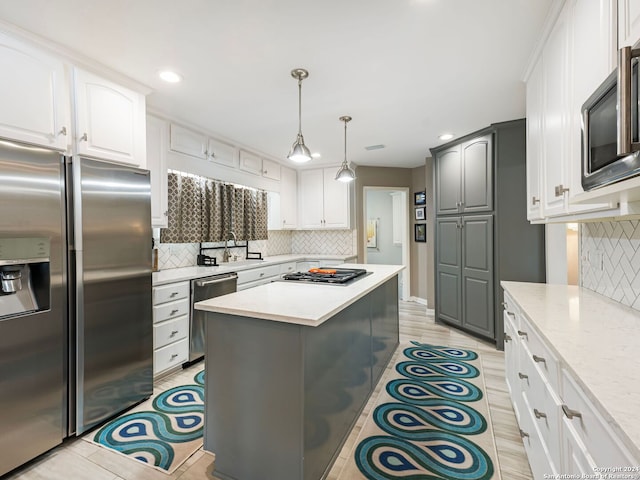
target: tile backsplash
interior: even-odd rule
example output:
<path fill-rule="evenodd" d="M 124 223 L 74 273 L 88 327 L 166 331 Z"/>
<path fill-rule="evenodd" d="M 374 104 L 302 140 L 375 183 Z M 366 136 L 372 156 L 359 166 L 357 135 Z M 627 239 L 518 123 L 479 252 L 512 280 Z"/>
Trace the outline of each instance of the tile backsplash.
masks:
<path fill-rule="evenodd" d="M 605 222 L 584 223 L 581 227 L 580 246 L 581 255 L 580 285 L 640 311 L 640 221 L 633 221 Z"/>
<path fill-rule="evenodd" d="M 357 251 L 356 241 L 357 237 L 357 230 L 324 230 L 320 231 L 269 231 L 269 240 L 250 241 L 250 251 L 260 252 L 265 256 L 289 254 L 303 254 L 356 255 Z M 160 270 L 192 266 L 196 266 L 196 258 L 199 251 L 199 244 L 195 243 L 181 244 L 168 244 L 158 243 L 158 266 Z M 238 255 L 239 259 L 244 258 L 245 248 L 230 248 L 230 255 Z M 208 243 L 203 246 L 224 246 L 224 243 Z M 220 257 L 223 251 L 216 251 L 207 254 Z"/>

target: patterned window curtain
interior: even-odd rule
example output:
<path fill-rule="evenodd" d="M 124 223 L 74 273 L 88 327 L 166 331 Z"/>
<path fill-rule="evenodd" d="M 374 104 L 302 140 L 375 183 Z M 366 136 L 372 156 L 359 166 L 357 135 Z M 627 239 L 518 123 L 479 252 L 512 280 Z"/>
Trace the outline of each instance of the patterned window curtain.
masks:
<path fill-rule="evenodd" d="M 168 227 L 161 229 L 160 243 L 183 243 L 216 242 L 224 241 L 230 238 L 230 232 L 234 233 L 238 241 L 267 239 L 267 192 L 228 184 L 212 179 L 171 171 L 168 175 Z"/>
<path fill-rule="evenodd" d="M 202 178 L 172 173 L 168 173 L 168 227 L 161 229 L 160 243 L 194 243 L 202 241 L 203 235 L 202 212 Z"/>
<path fill-rule="evenodd" d="M 203 222 L 205 226 L 203 242 L 219 242 L 225 240 L 224 231 L 224 185 L 220 182 L 210 179 L 205 179 L 204 188 Z"/>

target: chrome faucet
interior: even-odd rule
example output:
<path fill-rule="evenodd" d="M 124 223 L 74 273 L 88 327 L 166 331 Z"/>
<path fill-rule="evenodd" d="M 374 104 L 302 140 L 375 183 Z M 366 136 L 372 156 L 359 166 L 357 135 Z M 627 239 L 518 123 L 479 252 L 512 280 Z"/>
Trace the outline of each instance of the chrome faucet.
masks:
<path fill-rule="evenodd" d="M 230 254 L 229 255 L 228 243 L 231 238 L 232 238 L 234 242 L 234 246 L 236 246 L 237 241 L 236 236 L 234 232 L 230 231 L 225 241 L 225 245 L 222 258 L 222 262 L 229 262 Z"/>

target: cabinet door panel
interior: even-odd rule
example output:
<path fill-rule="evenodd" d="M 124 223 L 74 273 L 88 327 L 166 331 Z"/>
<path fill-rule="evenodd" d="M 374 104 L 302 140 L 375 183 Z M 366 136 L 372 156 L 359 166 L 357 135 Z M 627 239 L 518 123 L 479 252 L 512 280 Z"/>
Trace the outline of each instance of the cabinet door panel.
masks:
<path fill-rule="evenodd" d="M 460 217 L 444 217 L 437 220 L 438 225 L 437 274 L 438 280 L 436 286 L 437 297 L 436 306 L 438 317 L 460 326 L 462 317 L 460 305 L 461 291 L 461 248 Z"/>
<path fill-rule="evenodd" d="M 222 142 L 212 139 L 208 139 L 206 154 L 210 161 L 230 167 L 235 168 L 237 163 L 236 156 L 236 149 L 232 146 Z"/>
<path fill-rule="evenodd" d="M 495 334 L 494 329 L 493 260 L 493 217 L 488 215 L 462 217 L 462 295 L 464 326 L 477 333 L 493 338 Z"/>
<path fill-rule="evenodd" d="M 300 213 L 300 224 L 302 228 L 314 228 L 316 229 L 323 228 L 324 223 L 323 212 L 323 173 L 322 169 L 315 169 L 311 170 L 304 170 L 299 172 L 299 191 L 300 197 L 299 201 Z"/>
<path fill-rule="evenodd" d="M 68 144 L 67 135 L 61 133 L 64 128 L 70 136 L 69 109 L 69 100 L 64 65 L 59 61 L 11 38 L 0 34 L 0 97 L 2 104 L 0 111 L 0 136 L 7 138 L 66 151 Z"/>
<path fill-rule="evenodd" d="M 78 154 L 121 162 L 137 166 L 146 167 L 146 134 L 144 108 L 144 96 L 88 72 L 76 68 L 75 78 Z"/>
<path fill-rule="evenodd" d="M 462 163 L 463 167 L 462 190 L 462 212 L 467 213 L 485 211 L 489 211 L 493 209 L 492 186 L 492 147 L 491 134 L 476 140 L 462 146 Z"/>
<path fill-rule="evenodd" d="M 632 46 L 636 44 L 640 38 L 640 1 L 636 0 L 618 0 L 618 39 L 619 47 Z"/>
<path fill-rule="evenodd" d="M 461 185 L 461 176 L 462 172 L 461 165 L 461 154 L 460 147 L 456 146 L 439 154 L 436 159 L 437 207 L 437 214 L 444 214 L 459 213 L 459 208 Z"/>
<path fill-rule="evenodd" d="M 257 175 L 262 175 L 262 159 L 258 156 L 242 150 L 240 152 L 240 169 L 247 172 Z"/>
<path fill-rule="evenodd" d="M 542 62 L 540 59 L 533 70 L 527 82 L 526 105 L 527 119 L 526 166 L 527 188 L 527 217 L 528 221 L 543 219 L 540 181 L 542 173 L 541 166 L 544 139 L 542 129 L 543 122 L 542 115 L 542 97 L 543 93 Z"/>
<path fill-rule="evenodd" d="M 269 178 L 277 181 L 281 181 L 281 166 L 276 162 L 266 159 L 262 159 L 262 174 L 265 178 Z"/>
<path fill-rule="evenodd" d="M 297 192 L 297 175 L 295 170 L 281 166 L 280 198 L 281 202 L 280 220 L 284 229 L 294 229 L 298 227 L 297 214 L 298 195 Z"/>
<path fill-rule="evenodd" d="M 146 128 L 147 130 L 147 160 L 146 164 L 151 173 L 150 177 L 151 185 L 151 218 L 153 227 L 167 227 L 168 215 L 167 169 L 166 162 L 166 152 L 168 148 L 167 142 L 168 138 L 168 126 L 167 122 L 152 116 L 147 116 Z"/>
<path fill-rule="evenodd" d="M 206 136 L 200 133 L 188 129 L 175 124 L 170 124 L 170 150 L 197 158 L 204 159 L 206 158 L 207 140 Z"/>
<path fill-rule="evenodd" d="M 335 175 L 336 171 L 332 168 L 323 169 L 324 201 L 324 228 L 349 228 L 349 214 L 350 210 L 349 199 L 349 194 L 350 184 L 345 182 L 335 181 Z"/>

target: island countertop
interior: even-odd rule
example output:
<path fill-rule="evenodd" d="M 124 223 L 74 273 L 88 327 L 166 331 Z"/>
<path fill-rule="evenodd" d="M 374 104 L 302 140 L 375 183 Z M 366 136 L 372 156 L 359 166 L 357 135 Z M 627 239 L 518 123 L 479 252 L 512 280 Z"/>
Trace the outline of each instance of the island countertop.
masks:
<path fill-rule="evenodd" d="M 194 308 L 200 310 L 310 326 L 318 326 L 403 270 L 403 265 L 343 264 L 339 268 L 362 268 L 371 273 L 346 285 L 339 285 L 286 281 L 279 281 L 195 303 Z"/>

